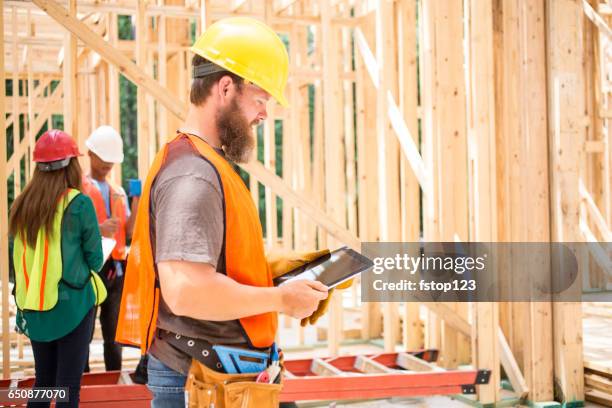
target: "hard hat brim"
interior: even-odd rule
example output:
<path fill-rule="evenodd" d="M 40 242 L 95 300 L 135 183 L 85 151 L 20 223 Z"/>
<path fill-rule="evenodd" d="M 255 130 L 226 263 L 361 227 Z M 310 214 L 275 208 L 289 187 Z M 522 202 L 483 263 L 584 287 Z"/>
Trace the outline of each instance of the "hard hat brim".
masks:
<path fill-rule="evenodd" d="M 86 147 L 92 152 L 98 156 L 101 160 L 107 163 L 120 164 L 123 162 L 124 158 L 123 152 L 120 156 L 108 156 L 102 155 L 96 151 L 95 147 L 93 147 L 89 140 L 86 140 L 85 143 Z"/>

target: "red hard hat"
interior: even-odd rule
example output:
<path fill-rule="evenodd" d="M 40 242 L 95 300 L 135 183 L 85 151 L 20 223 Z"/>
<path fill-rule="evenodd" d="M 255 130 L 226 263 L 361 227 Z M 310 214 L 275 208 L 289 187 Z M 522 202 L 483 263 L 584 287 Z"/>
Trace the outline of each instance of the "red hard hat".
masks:
<path fill-rule="evenodd" d="M 35 162 L 40 163 L 53 162 L 79 156 L 81 156 L 76 143 L 72 137 L 61 130 L 53 129 L 44 133 L 36 142 L 33 154 L 33 158 Z"/>

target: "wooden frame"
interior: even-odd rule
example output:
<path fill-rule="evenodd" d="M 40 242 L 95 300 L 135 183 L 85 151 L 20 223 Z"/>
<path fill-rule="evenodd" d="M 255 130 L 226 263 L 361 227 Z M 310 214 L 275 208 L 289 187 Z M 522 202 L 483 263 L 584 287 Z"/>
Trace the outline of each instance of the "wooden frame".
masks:
<path fill-rule="evenodd" d="M 259 17 L 289 39 L 291 77 L 288 87 L 291 110 L 271 109 L 263 140 L 264 160 L 245 164 L 254 201 L 259 205 L 259 183 L 266 189 L 267 246 L 301 251 L 344 244 L 359 250 L 363 241 L 485 241 L 610 240 L 611 206 L 609 115 L 604 42 L 612 38 L 609 18 L 595 1 L 551 0 L 492 2 L 450 0 L 444 8 L 430 0 L 332 1 L 256 0 L 224 2 L 219 0 L 136 2 L 132 5 L 90 0 L 78 1 L 34 0 L 30 3 L 1 0 L 4 36 L 0 78 L 12 78 L 13 96 L 0 101 L 12 114 L 0 124 L 3 133 L 13 124 L 13 156 L 0 162 L 0 196 L 7 196 L 6 181 L 12 173 L 19 193 L 22 161 L 28 170 L 35 135 L 54 113 L 63 112 L 66 127 L 81 140 L 103 121 L 119 128 L 119 73 L 137 85 L 139 175 L 143 178 L 157 149 L 185 116 L 188 105 L 190 28 L 193 21 L 200 30 L 226 15 Z M 480 403 L 498 402 L 501 365 L 519 397 L 540 403 L 553 399 L 553 379 L 559 383 L 565 402 L 583 399 L 583 382 L 573 374 L 582 370 L 580 335 L 574 323 L 580 316 L 580 305 L 551 302 L 535 304 L 360 304 L 362 339 L 382 338 L 385 350 L 392 351 L 400 344 L 441 348 L 441 365 L 452 368 L 465 363 L 492 370 L 492 382 L 478 388 Z M 342 304 L 348 299 L 359 306 L 357 290 L 334 297 L 327 325 L 329 354 L 339 354 L 347 330 L 343 317 L 354 312 Z M 3 373 L 6 378 L 10 370 L 8 312 L 6 203 L 0 203 L 3 333 Z M 594 249 L 587 262 L 593 275 L 580 279 L 601 286 L 609 281 L 600 271 L 606 264 L 606 254 Z M 117 17 L 120 13 L 135 16 L 136 40 L 118 40 Z M 276 175 L 275 119 L 283 122 L 282 177 Z M 282 235 L 277 237 L 277 197 L 283 200 Z M 24 115 L 26 136 L 20 137 L 20 115 Z M 51 93 L 49 84 L 58 78 L 62 83 Z M 427 308 L 427 319 L 421 320 L 421 307 Z M 25 93 L 15 92 L 21 80 Z M 91 107 L 82 116 L 79 106 Z M 370 369 L 382 368 L 365 360 Z M 121 182 L 119 169 L 113 177 Z"/>

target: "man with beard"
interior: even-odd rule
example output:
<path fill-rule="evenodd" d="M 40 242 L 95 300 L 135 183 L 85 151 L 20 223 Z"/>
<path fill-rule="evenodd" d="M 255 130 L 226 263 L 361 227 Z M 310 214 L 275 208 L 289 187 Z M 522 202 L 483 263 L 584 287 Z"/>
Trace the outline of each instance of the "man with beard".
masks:
<path fill-rule="evenodd" d="M 250 158 L 254 144 L 252 128 L 267 118 L 266 106 L 271 96 L 286 107 L 284 93 L 288 70 L 288 55 L 282 42 L 268 26 L 254 19 L 237 17 L 221 20 L 209 27 L 193 46 L 193 78 L 188 115 L 175 136 L 157 155 L 148 175 L 143 191 L 127 270 L 117 333 L 117 341 L 138 346 L 149 352 L 148 386 L 153 394 L 152 407 L 185 407 L 184 386 L 193 358 L 218 374 L 226 372 L 212 345 L 227 345 L 247 349 L 268 351 L 275 341 L 278 311 L 302 320 L 312 315 L 328 294 L 327 287 L 318 282 L 299 281 L 273 288 L 271 270 L 266 262 L 261 227 L 256 208 L 244 183 L 231 163 L 244 163 Z"/>

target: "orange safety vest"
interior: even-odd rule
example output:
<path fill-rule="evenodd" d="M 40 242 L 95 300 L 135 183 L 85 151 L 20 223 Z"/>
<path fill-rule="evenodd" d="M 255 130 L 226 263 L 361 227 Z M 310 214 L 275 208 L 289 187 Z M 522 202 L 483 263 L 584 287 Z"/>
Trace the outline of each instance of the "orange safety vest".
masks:
<path fill-rule="evenodd" d="M 119 220 L 120 225 L 114 237 L 116 244 L 111 257 L 115 260 L 126 260 L 126 231 L 127 217 L 126 206 L 128 205 L 122 189 L 109 182 L 110 192 L 110 201 L 111 215 Z M 106 209 L 106 205 L 101 193 L 95 185 L 94 182 L 87 177 L 83 177 L 83 193 L 92 199 L 95 209 L 98 221 L 100 224 L 108 219 Z"/>
<path fill-rule="evenodd" d="M 116 334 L 116 341 L 125 344 L 140 347 L 143 354 L 147 351 L 152 342 L 156 326 L 160 292 L 159 284 L 156 278 L 153 254 L 150 238 L 150 220 L 149 215 L 151 187 L 166 158 L 168 144 L 180 137 L 186 137 L 198 153 L 213 166 L 219 176 L 224 198 L 224 230 L 226 275 L 240 283 L 260 287 L 273 287 L 272 277 L 265 258 L 262 230 L 257 210 L 243 181 L 227 160 L 220 155 L 210 146 L 198 137 L 184 134 L 179 134 L 169 142 L 164 147 L 156 156 L 146 180 L 140 201 L 125 278 Z M 277 313 L 271 312 L 239 319 L 251 346 L 258 348 L 269 347 L 274 342 L 277 326 Z"/>

